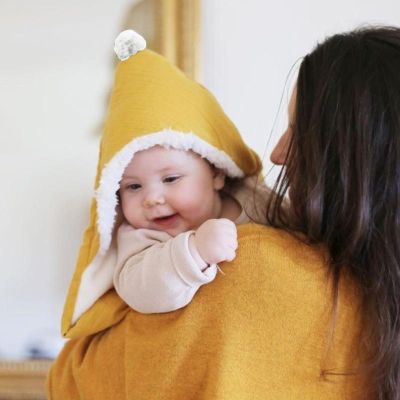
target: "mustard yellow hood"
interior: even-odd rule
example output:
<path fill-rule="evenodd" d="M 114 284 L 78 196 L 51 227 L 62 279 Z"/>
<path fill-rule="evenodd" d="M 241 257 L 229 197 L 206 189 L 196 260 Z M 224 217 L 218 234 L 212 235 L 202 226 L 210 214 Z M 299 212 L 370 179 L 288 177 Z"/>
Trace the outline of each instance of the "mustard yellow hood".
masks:
<path fill-rule="evenodd" d="M 260 159 L 243 141 L 237 129 L 224 112 L 212 94 L 198 83 L 186 77 L 183 73 L 161 56 L 142 47 L 136 54 L 126 57 L 118 64 L 107 117 L 101 142 L 99 159 L 95 184 L 96 189 L 91 208 L 89 225 L 85 232 L 76 267 L 66 301 L 62 322 L 62 333 L 70 337 L 70 332 L 89 309 L 100 300 L 114 304 L 106 307 L 122 307 L 113 290 L 112 278 L 113 274 L 112 266 L 115 256 L 113 249 L 113 234 L 118 214 L 118 202 L 116 193 L 124 170 L 136 152 L 158 145 L 184 150 L 192 150 L 226 172 L 229 177 L 243 177 L 258 174 L 261 169 Z M 108 321 L 99 324 L 101 328 L 107 327 Z M 137 35 L 134 31 L 128 31 L 128 35 Z"/>

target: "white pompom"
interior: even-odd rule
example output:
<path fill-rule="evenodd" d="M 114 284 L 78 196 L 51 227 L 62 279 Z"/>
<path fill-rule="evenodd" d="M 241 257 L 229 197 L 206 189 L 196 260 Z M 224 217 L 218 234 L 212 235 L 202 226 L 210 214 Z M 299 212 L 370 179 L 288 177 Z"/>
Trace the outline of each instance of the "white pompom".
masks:
<path fill-rule="evenodd" d="M 125 30 L 119 34 L 115 41 L 114 50 L 118 58 L 122 61 L 126 60 L 133 55 L 142 50 L 146 49 L 146 42 L 144 38 L 136 32 L 132 30 Z"/>

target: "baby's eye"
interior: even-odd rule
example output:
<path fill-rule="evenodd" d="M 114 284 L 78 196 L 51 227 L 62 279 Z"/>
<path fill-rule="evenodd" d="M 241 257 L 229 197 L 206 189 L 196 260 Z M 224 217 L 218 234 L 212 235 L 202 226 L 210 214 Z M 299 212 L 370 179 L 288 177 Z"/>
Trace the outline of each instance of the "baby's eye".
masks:
<path fill-rule="evenodd" d="M 173 175 L 171 176 L 165 177 L 163 180 L 164 183 L 173 183 L 178 181 L 181 177 L 182 176 L 177 175 Z"/>
<path fill-rule="evenodd" d="M 139 190 L 141 187 L 141 185 L 139 184 L 131 184 L 127 186 L 127 189 L 135 191 Z"/>

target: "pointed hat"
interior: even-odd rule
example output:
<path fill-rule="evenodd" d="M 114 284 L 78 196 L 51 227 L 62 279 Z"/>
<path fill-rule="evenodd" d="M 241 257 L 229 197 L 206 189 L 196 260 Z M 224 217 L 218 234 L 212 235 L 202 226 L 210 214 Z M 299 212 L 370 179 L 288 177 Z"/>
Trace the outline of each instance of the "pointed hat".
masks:
<path fill-rule="evenodd" d="M 118 64 L 107 117 L 101 142 L 95 187 L 97 191 L 92 203 L 89 226 L 85 232 L 74 276 L 71 283 L 64 310 L 62 328 L 63 334 L 67 335 L 78 320 L 95 302 L 112 289 L 112 269 L 104 267 L 113 264 L 109 261 L 113 256 L 110 248 L 117 215 L 118 201 L 116 193 L 123 173 L 136 152 L 158 145 L 184 150 L 192 150 L 226 173 L 228 177 L 238 178 L 258 174 L 262 168 L 258 155 L 244 143 L 237 129 L 224 112 L 214 96 L 200 84 L 190 79 L 163 57 L 147 49 L 144 39 L 133 30 L 121 32 L 115 43 L 115 51 L 122 61 Z"/>

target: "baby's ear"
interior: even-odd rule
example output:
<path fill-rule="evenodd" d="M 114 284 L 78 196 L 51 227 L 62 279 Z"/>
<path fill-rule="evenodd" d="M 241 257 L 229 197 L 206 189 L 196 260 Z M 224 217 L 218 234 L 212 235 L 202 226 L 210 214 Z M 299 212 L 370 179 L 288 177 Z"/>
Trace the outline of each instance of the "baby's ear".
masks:
<path fill-rule="evenodd" d="M 214 168 L 213 172 L 214 176 L 213 175 L 214 188 L 216 191 L 220 190 L 224 187 L 225 183 L 225 179 L 226 175 L 224 171 L 220 169 Z"/>

